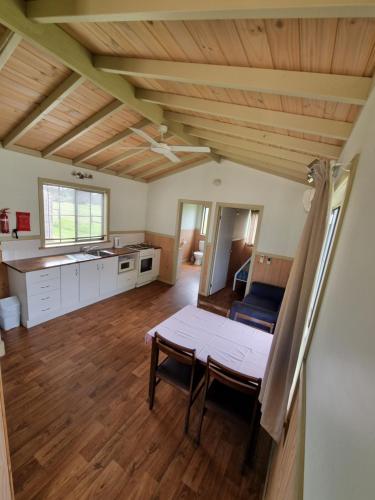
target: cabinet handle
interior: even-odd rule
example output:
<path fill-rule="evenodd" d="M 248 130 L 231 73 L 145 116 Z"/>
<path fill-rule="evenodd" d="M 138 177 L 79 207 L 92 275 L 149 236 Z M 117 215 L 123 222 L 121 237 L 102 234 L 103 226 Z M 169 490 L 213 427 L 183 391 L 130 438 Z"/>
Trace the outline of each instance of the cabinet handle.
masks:
<path fill-rule="evenodd" d="M 99 272 L 99 264 L 97 264 L 97 269 Z"/>
<path fill-rule="evenodd" d="M 51 309 L 50 308 L 49 306 L 48 308 L 40 310 L 43 312 L 45 312 Z"/>
<path fill-rule="evenodd" d="M 104 269 L 104 263 L 102 263 L 102 267 L 101 267 L 103 271 Z"/>
<path fill-rule="evenodd" d="M 46 285 L 44 286 L 39 287 L 43 289 L 49 288 L 49 285 Z"/>
<path fill-rule="evenodd" d="M 75 270 L 75 275 L 78 276 L 78 269 Z"/>
<path fill-rule="evenodd" d="M 41 298 L 42 301 L 50 299 L 50 296 L 46 297 Z"/>
<path fill-rule="evenodd" d="M 49 276 L 49 273 L 45 273 L 47 274 L 41 274 L 40 277 L 45 277 Z"/>

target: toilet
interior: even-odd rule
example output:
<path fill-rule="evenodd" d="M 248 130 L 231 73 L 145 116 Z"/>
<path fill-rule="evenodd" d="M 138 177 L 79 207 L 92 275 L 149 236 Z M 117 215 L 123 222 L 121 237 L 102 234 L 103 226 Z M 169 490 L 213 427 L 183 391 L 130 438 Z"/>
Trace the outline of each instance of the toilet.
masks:
<path fill-rule="evenodd" d="M 199 251 L 195 251 L 193 254 L 194 258 L 194 265 L 200 266 L 201 264 L 202 266 L 202 262 L 204 251 L 205 242 L 204 240 L 200 240 L 199 243 Z"/>

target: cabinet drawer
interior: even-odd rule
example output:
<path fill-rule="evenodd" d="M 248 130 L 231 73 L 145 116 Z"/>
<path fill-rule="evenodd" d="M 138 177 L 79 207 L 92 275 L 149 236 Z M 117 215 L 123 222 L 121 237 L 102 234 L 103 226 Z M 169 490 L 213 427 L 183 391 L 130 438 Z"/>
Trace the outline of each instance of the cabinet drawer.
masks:
<path fill-rule="evenodd" d="M 47 281 L 55 279 L 59 279 L 60 275 L 60 267 L 56 267 L 52 268 L 43 270 L 35 271 L 30 272 L 26 274 L 27 285 L 31 285 L 38 282 Z"/>
<path fill-rule="evenodd" d="M 45 293 L 60 289 L 60 279 L 55 278 L 48 281 L 43 281 L 35 283 L 29 284 L 27 288 L 27 292 L 28 296 L 31 296 Z"/>
<path fill-rule="evenodd" d="M 47 314 L 52 311 L 60 308 L 60 290 L 55 290 L 53 291 L 47 292 L 29 297 L 28 302 L 29 317 L 38 316 L 44 313 Z"/>

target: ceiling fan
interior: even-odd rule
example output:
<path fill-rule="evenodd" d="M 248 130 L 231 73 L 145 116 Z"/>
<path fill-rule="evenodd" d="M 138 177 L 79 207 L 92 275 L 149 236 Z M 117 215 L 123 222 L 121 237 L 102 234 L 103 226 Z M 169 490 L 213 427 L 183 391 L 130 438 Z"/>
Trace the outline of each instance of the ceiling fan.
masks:
<path fill-rule="evenodd" d="M 167 125 L 161 125 L 159 129 L 161 138 L 159 142 L 157 141 L 144 131 L 133 127 L 129 127 L 132 132 L 147 141 L 150 145 L 137 147 L 127 146 L 123 146 L 123 148 L 130 149 L 139 149 L 153 152 L 164 156 L 174 163 L 178 163 L 184 160 L 180 158 L 174 153 L 210 153 L 211 149 L 209 147 L 199 146 L 189 146 L 169 145 L 164 142 L 164 137 L 168 130 Z"/>

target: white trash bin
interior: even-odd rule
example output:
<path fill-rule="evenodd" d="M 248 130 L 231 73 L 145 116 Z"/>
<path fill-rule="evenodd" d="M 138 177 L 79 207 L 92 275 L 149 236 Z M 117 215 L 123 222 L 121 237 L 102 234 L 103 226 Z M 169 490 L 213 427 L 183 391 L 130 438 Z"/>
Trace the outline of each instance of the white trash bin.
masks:
<path fill-rule="evenodd" d="M 0 299 L 0 327 L 6 331 L 20 326 L 20 303 L 17 297 L 13 296 L 8 298 Z"/>

